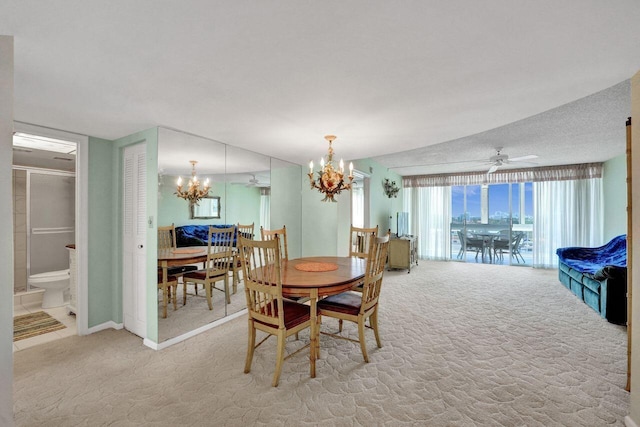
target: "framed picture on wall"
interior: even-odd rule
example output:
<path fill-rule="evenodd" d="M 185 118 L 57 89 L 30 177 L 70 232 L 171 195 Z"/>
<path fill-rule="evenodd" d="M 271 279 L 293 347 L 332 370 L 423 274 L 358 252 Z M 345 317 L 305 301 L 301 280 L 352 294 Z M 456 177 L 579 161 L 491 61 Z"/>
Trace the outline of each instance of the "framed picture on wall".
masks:
<path fill-rule="evenodd" d="M 190 205 L 190 219 L 217 219 L 221 218 L 221 214 L 220 197 L 214 197 L 210 196 L 201 199 L 198 204 L 192 203 Z"/>

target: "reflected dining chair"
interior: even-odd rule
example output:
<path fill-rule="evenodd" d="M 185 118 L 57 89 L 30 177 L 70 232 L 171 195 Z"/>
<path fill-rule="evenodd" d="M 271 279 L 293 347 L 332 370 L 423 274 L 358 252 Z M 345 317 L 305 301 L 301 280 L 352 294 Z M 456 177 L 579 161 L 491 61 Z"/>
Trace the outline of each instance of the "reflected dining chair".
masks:
<path fill-rule="evenodd" d="M 280 229 L 269 230 L 265 229 L 261 226 L 260 229 L 261 237 L 262 241 L 274 239 L 277 235 L 279 237 L 280 247 L 280 255 L 282 260 L 288 260 L 288 248 L 287 241 L 286 226 L 284 226 Z"/>
<path fill-rule="evenodd" d="M 243 225 L 243 224 L 238 223 L 236 227 L 236 247 L 237 245 L 237 240 L 238 236 L 248 239 L 254 239 L 254 223 L 248 224 Z M 237 291 L 237 286 L 240 281 L 239 274 L 242 270 L 241 261 L 237 255 L 237 246 L 236 248 L 236 252 L 234 252 L 234 260 L 232 265 L 233 283 L 233 293 L 235 294 Z"/>
<path fill-rule="evenodd" d="M 173 223 L 169 226 L 157 226 L 157 242 L 158 250 L 173 250 L 177 249 L 177 244 L 175 226 Z M 167 272 L 169 276 L 175 276 L 179 280 L 184 273 L 197 270 L 199 268 L 194 265 L 185 265 L 181 266 L 168 267 Z M 171 297 L 172 288 L 168 289 L 169 297 Z M 158 274 L 161 274 L 161 268 L 158 268 Z"/>
<path fill-rule="evenodd" d="M 183 277 L 183 304 L 186 304 L 186 289 L 188 283 L 192 283 L 196 286 L 200 284 L 204 285 L 208 305 L 210 310 L 212 310 L 212 293 L 213 289 L 223 291 L 225 294 L 226 303 L 230 305 L 229 278 L 229 272 L 233 262 L 233 253 L 232 248 L 235 226 L 224 228 L 219 228 L 210 226 L 208 236 L 207 258 L 204 269 L 186 273 Z M 217 281 L 224 281 L 224 288 L 220 289 L 214 286 Z"/>
<path fill-rule="evenodd" d="M 358 334 L 359 338 L 357 341 L 340 335 L 327 333 L 322 334 L 352 341 L 359 342 L 364 360 L 368 364 L 368 357 L 365 340 L 365 320 L 369 318 L 370 328 L 373 329 L 378 348 L 382 348 L 378 325 L 378 311 L 379 299 L 386 261 L 388 250 L 390 234 L 380 237 L 372 238 L 370 242 L 366 264 L 363 288 L 361 293 L 347 292 L 330 296 L 319 301 L 317 305 L 319 325 L 323 316 L 354 322 L 358 325 Z"/>
<path fill-rule="evenodd" d="M 378 233 L 378 226 L 367 228 L 358 228 L 351 225 L 350 231 L 349 248 L 349 256 L 352 257 L 366 258 L 368 254 L 370 240 L 371 236 L 377 237 Z"/>
<path fill-rule="evenodd" d="M 170 298 L 172 300 L 174 311 L 177 309 L 177 289 L 178 281 L 176 277 L 171 275 L 165 275 L 162 268 L 158 270 L 158 278 L 157 276 L 158 284 L 158 290 L 162 291 L 163 299 L 163 308 L 162 317 L 167 319 L 167 306 Z"/>
<path fill-rule="evenodd" d="M 309 345 L 304 346 L 285 357 L 285 339 L 311 326 L 310 306 L 284 299 L 282 293 L 280 243 L 280 236 L 276 235 L 271 239 L 260 241 L 246 239 L 239 235 L 238 248 L 243 267 L 246 301 L 248 312 L 248 344 L 244 372 L 250 373 L 255 348 L 259 346 L 272 335 L 277 337 L 277 343 L 276 366 L 271 386 L 277 387 L 284 361 Z M 263 340 L 256 344 L 256 333 L 257 329 L 268 334 Z M 310 357 L 314 357 L 312 353 L 310 348 Z"/>

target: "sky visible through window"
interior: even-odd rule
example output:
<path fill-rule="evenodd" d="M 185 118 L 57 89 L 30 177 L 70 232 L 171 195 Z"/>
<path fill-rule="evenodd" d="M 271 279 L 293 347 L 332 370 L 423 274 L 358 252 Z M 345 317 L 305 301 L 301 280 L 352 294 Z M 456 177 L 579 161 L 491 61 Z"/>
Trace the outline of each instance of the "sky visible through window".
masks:
<path fill-rule="evenodd" d="M 512 211 L 514 219 L 520 216 L 518 200 L 519 200 L 520 186 L 517 184 L 495 184 L 489 186 L 489 220 L 505 219 L 508 215 L 510 211 L 509 204 L 509 186 L 512 187 L 513 206 Z M 464 204 L 464 197 L 466 188 L 467 200 L 467 207 L 466 212 L 468 221 L 481 216 L 481 185 L 473 185 L 471 186 L 456 186 L 452 187 L 452 217 L 455 222 L 460 221 L 465 217 Z M 525 218 L 533 218 L 533 186 L 530 182 L 524 184 L 525 198 Z"/>

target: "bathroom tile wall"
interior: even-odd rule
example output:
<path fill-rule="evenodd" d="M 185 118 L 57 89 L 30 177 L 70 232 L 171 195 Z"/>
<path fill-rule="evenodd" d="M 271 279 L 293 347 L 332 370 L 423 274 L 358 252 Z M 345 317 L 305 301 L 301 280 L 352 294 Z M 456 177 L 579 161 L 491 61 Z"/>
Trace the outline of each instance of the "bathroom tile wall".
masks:
<path fill-rule="evenodd" d="M 13 169 L 13 210 L 14 238 L 14 293 L 26 292 L 27 288 L 27 242 L 26 191 L 26 170 Z"/>

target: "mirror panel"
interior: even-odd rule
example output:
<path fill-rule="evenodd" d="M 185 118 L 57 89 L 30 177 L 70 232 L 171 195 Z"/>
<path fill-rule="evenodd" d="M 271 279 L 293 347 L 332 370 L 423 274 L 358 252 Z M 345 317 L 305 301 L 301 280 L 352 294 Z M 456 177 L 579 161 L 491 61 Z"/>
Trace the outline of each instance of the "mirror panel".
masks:
<path fill-rule="evenodd" d="M 301 196 L 303 175 L 301 166 L 205 138 L 169 129 L 158 128 L 158 226 L 174 224 L 179 231 L 180 227 L 196 225 L 254 225 L 254 239 L 260 239 L 260 226 L 270 229 L 287 225 L 288 249 L 290 259 L 300 257 L 302 244 Z M 209 310 L 202 286 L 196 291 L 192 285 L 188 285 L 186 305 L 183 305 L 183 284 L 178 285 L 177 311 L 169 304 L 166 318 L 162 318 L 162 294 L 158 292 L 158 341 L 162 342 L 181 335 L 244 309 L 246 304 L 242 281 L 242 273 L 238 270 L 238 286 L 234 295 L 231 276 L 229 282 L 231 289 L 230 304 L 225 303 L 224 292 L 213 290 L 213 310 Z M 209 196 L 213 199 L 203 199 L 193 213 L 187 201 L 176 196 L 176 181 L 180 175 L 186 183 L 191 175 L 191 159 L 198 162 L 195 167 L 198 179 L 202 182 L 208 177 L 211 185 Z M 211 209 L 200 215 L 200 209 L 206 208 L 207 202 L 219 200 L 219 219 Z M 178 232 L 178 246 L 190 246 L 192 242 Z M 223 289 L 222 282 L 217 282 L 217 288 Z"/>
<path fill-rule="evenodd" d="M 227 202 L 224 207 L 227 220 L 230 224 L 249 226 L 253 225 L 253 233 L 254 239 L 260 239 L 260 226 L 265 224 L 265 220 L 268 220 L 269 206 L 269 196 L 271 183 L 270 160 L 268 156 L 231 146 L 227 146 L 226 157 L 226 196 Z M 227 306 L 227 315 L 235 313 L 246 308 L 246 301 L 242 279 L 243 275 L 238 265 L 238 285 L 236 293 L 231 295 L 231 302 Z"/>
<path fill-rule="evenodd" d="M 296 164 L 273 158 L 271 160 L 271 184 L 270 211 L 270 229 L 282 228 L 286 224 L 287 231 L 288 253 L 290 259 L 302 257 L 302 220 L 301 216 L 302 200 L 302 182 L 303 175 L 301 166 Z"/>
<path fill-rule="evenodd" d="M 205 254 L 208 229 L 207 225 L 226 225 L 225 204 L 225 190 L 226 146 L 219 142 L 177 131 L 163 128 L 158 128 L 158 200 L 157 225 L 162 226 L 174 224 L 176 229 L 178 247 L 198 245 L 203 247 Z M 185 305 L 183 296 L 184 288 L 181 281 L 178 286 L 177 299 L 177 308 L 174 312 L 172 303 L 168 305 L 166 318 L 162 318 L 162 293 L 158 292 L 158 342 L 178 336 L 226 316 L 224 292 L 213 290 L 212 301 L 213 310 L 209 310 L 204 290 L 200 284 L 196 290 L 192 284 L 188 286 Z M 211 188 L 208 196 L 218 199 L 221 207 L 218 218 L 191 218 L 191 209 L 188 201 L 176 196 L 176 182 L 179 176 L 187 183 L 192 173 L 191 159 L 198 162 L 195 166 L 197 176 L 201 183 L 209 177 Z M 206 226 L 200 228 L 201 234 L 186 233 L 193 230 L 182 227 L 195 225 Z M 223 290 L 222 282 L 217 282 L 216 287 Z M 194 266 L 200 268 L 204 267 L 201 263 Z"/>

